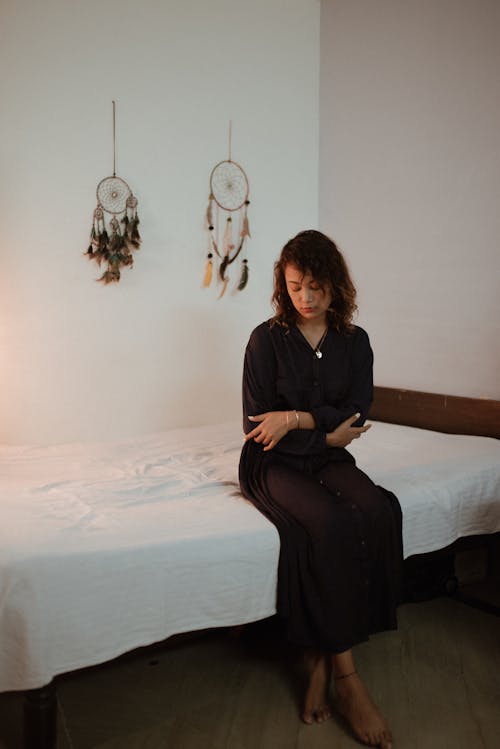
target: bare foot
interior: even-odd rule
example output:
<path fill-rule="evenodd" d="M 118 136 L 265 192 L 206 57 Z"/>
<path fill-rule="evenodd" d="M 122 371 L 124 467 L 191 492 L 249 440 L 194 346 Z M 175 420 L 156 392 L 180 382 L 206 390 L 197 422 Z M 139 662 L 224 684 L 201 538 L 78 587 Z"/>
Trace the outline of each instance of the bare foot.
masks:
<path fill-rule="evenodd" d="M 392 735 L 385 719 L 373 701 L 367 689 L 356 672 L 346 678 L 336 678 L 335 682 L 339 711 L 348 722 L 357 738 L 366 744 L 384 749 L 392 749 Z"/>
<path fill-rule="evenodd" d="M 307 670 L 309 679 L 304 702 L 304 707 L 302 717 L 304 722 L 310 725 L 315 722 L 321 723 L 327 720 L 331 717 L 331 709 L 328 703 L 328 693 L 331 674 L 331 666 L 330 659 L 321 654 L 310 652 L 306 652 L 304 659 L 305 665 Z"/>

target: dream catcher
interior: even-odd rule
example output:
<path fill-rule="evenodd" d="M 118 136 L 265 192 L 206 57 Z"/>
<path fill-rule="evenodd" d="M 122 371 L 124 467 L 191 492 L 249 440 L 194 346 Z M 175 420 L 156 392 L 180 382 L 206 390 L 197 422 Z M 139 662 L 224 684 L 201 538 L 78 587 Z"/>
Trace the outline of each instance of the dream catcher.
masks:
<path fill-rule="evenodd" d="M 245 241 L 250 235 L 247 213 L 249 204 L 249 186 L 247 177 L 242 167 L 231 159 L 231 122 L 229 129 L 229 158 L 218 163 L 213 169 L 210 176 L 210 193 L 206 216 L 209 240 L 206 269 L 203 281 L 203 287 L 210 287 L 213 275 L 213 267 L 215 262 L 217 277 L 222 286 L 218 299 L 224 295 L 229 283 L 229 270 L 238 257 L 242 258 L 236 290 L 243 290 L 247 284 L 249 272 L 248 263 L 244 249 Z"/>
<path fill-rule="evenodd" d="M 113 103 L 113 176 L 107 177 L 100 181 L 96 189 L 97 205 L 94 211 L 89 246 L 85 254 L 90 259 L 95 260 L 100 268 L 102 263 L 106 263 L 106 269 L 103 274 L 98 280 L 106 284 L 120 281 L 120 268 L 133 266 L 133 252 L 140 248 L 141 238 L 138 230 L 139 222 L 137 211 L 138 202 L 127 183 L 122 179 L 116 176 L 115 165 L 116 161 L 115 112 L 115 100 Z"/>

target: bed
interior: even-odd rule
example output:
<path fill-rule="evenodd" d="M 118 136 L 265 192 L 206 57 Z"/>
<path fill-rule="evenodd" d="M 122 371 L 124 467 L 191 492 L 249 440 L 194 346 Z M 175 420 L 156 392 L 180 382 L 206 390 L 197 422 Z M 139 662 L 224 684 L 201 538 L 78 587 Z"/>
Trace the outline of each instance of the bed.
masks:
<path fill-rule="evenodd" d="M 239 625 L 274 615 L 279 540 L 275 528 L 238 493 L 237 464 L 242 442 L 241 425 L 234 423 L 178 429 L 114 443 L 0 447 L 0 691 L 25 690 L 25 748 L 49 749 L 55 742 L 55 676 L 107 661 L 135 648 L 159 642 L 175 634 L 215 627 Z M 358 464 L 378 483 L 395 492 L 402 504 L 404 553 L 407 558 L 445 548 L 460 538 L 500 532 L 500 440 L 500 403 L 377 388 L 372 413 L 375 424 L 367 437 L 351 445 Z"/>

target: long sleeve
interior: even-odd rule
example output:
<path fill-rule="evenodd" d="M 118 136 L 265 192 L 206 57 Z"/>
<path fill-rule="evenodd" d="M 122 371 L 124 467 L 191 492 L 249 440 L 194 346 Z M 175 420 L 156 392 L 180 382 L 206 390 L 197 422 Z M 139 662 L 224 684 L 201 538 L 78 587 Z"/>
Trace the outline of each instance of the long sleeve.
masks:
<path fill-rule="evenodd" d="M 283 411 L 291 408 L 278 397 L 276 385 L 278 365 L 278 354 L 275 348 L 268 324 L 263 324 L 253 332 L 246 349 L 244 361 L 243 380 L 243 429 L 246 434 L 256 427 L 256 423 L 249 421 L 248 416 L 252 416 L 270 411 Z M 313 430 L 293 430 L 283 437 L 274 449 L 276 452 L 293 455 L 309 455 L 322 453 L 326 448 L 326 433 L 318 428 Z"/>
<path fill-rule="evenodd" d="M 311 408 L 311 412 L 315 420 L 318 429 L 328 432 L 332 431 L 341 423 L 354 414 L 359 412 L 361 416 L 353 425 L 360 426 L 364 424 L 373 399 L 373 355 L 368 336 L 362 328 L 356 328 L 353 343 L 348 380 L 349 384 L 345 393 L 335 405 L 327 404 Z"/>

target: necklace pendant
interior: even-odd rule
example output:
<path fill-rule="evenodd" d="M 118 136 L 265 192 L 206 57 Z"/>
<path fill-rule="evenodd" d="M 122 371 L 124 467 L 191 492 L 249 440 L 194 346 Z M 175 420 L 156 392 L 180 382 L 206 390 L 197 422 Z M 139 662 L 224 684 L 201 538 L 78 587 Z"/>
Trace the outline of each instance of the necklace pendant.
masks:
<path fill-rule="evenodd" d="M 317 358 L 320 359 L 322 358 L 322 352 L 320 350 L 316 350 L 315 353 Z"/>

